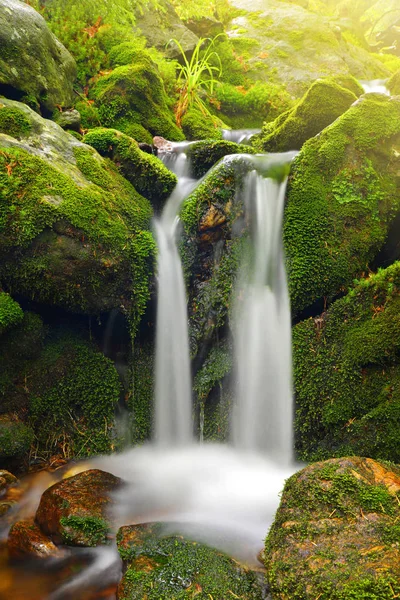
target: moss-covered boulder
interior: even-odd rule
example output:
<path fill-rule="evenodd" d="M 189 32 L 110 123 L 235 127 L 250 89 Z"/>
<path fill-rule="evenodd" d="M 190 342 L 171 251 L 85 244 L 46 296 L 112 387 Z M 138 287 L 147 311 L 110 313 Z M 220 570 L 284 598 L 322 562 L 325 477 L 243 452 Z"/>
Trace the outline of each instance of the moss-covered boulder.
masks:
<path fill-rule="evenodd" d="M 23 320 L 23 312 L 20 306 L 17 302 L 12 299 L 10 295 L 0 291 L 0 335 L 9 328 L 19 323 Z"/>
<path fill-rule="evenodd" d="M 320 317 L 307 320 L 295 326 L 293 331 L 294 357 L 294 371 L 297 411 L 296 417 L 297 445 L 300 456 L 305 459 L 335 455 L 357 454 L 400 462 L 400 342 L 397 333 L 400 326 L 400 262 L 360 282 L 343 298 L 337 301 Z"/>
<path fill-rule="evenodd" d="M 367 598 L 371 600 L 389 600 L 400 593 L 400 529 L 398 524 L 400 517 L 400 470 L 398 466 L 376 462 L 370 459 L 350 457 L 313 464 L 293 476 L 286 482 L 280 506 L 266 541 L 265 554 L 265 563 L 273 597 L 288 600 L 345 600 Z"/>
<path fill-rule="evenodd" d="M 57 547 L 48 536 L 43 533 L 35 522 L 33 518 L 25 520 L 18 521 L 11 526 L 7 541 L 7 548 L 9 556 L 13 559 L 30 559 L 28 558 L 44 559 L 52 557 L 58 557 L 62 556 L 62 552 Z"/>
<path fill-rule="evenodd" d="M 76 73 L 75 62 L 70 54 L 51 32 L 42 16 L 28 5 L 18 0 L 2 0 L 0 7 L 0 93 L 14 99 L 23 99 L 46 113 L 52 112 L 57 105 L 69 107 L 73 102 L 73 84 Z"/>
<path fill-rule="evenodd" d="M 135 188 L 141 194 L 151 202 L 153 206 L 160 207 L 171 194 L 177 182 L 177 178 L 157 157 L 142 151 L 135 140 L 116 130 L 99 128 L 88 132 L 82 140 L 97 150 L 102 156 L 110 158 L 116 165 L 119 171 Z"/>
<path fill-rule="evenodd" d="M 392 75 L 387 84 L 387 86 L 390 91 L 392 95 L 400 95 L 400 71 L 398 71 Z"/>
<path fill-rule="evenodd" d="M 55 484 L 43 493 L 36 515 L 35 520 L 43 532 L 51 537 L 56 544 L 60 544 L 89 547 L 104 544 L 111 529 L 111 517 L 110 512 L 113 505 L 112 495 L 122 484 L 122 480 L 110 474 L 100 470 L 89 470 L 61 481 Z"/>
<path fill-rule="evenodd" d="M 24 423 L 17 417 L 13 414 L 2 414 L 0 417 L 0 460 L 3 465 L 13 459 L 21 458 L 29 449 L 33 441 L 34 435 L 32 428 Z"/>
<path fill-rule="evenodd" d="M 219 160 L 225 156 L 232 154 L 252 154 L 256 152 L 252 147 L 225 140 L 218 141 L 205 141 L 190 145 L 188 148 L 187 154 L 190 162 L 193 175 L 198 179 L 205 175 L 209 169 L 215 165 Z"/>
<path fill-rule="evenodd" d="M 299 150 L 306 140 L 316 135 L 329 125 L 337 118 L 349 109 L 357 99 L 355 94 L 332 81 L 323 79 L 315 82 L 293 109 L 280 115 L 275 121 L 265 124 L 257 144 L 262 150 L 270 152 L 281 152 L 291 150 Z"/>
<path fill-rule="evenodd" d="M 147 524 L 123 527 L 118 532 L 117 539 L 119 552 L 127 568 L 118 589 L 117 600 L 154 600 L 167 599 L 182 600 L 195 597 L 201 600 L 226 600 L 230 597 L 246 600 L 260 600 L 265 597 L 265 583 L 260 583 L 261 575 L 247 569 L 226 555 L 214 549 L 178 536 L 163 536 L 163 524 Z"/>
<path fill-rule="evenodd" d="M 222 140 L 222 133 L 221 129 L 222 123 L 219 123 L 216 118 L 214 123 L 211 115 L 204 115 L 201 111 L 191 107 L 184 115 L 182 118 L 182 129 L 187 139 L 193 141 L 205 139 L 210 140 Z"/>
<path fill-rule="evenodd" d="M 290 292 L 293 311 L 297 313 L 317 300 L 325 297 L 330 298 L 348 287 L 356 276 L 364 271 L 385 242 L 389 226 L 399 208 L 400 196 L 399 160 L 400 136 L 400 99 L 376 94 L 367 94 L 361 98 L 344 114 L 318 136 L 306 142 L 294 163 L 289 183 L 284 221 L 284 239 L 286 250 Z"/>
<path fill-rule="evenodd" d="M 138 320 L 146 305 L 154 248 L 153 237 L 148 229 L 152 213 L 150 203 L 137 192 L 131 184 L 120 175 L 112 162 L 104 159 L 93 149 L 65 132 L 53 122 L 41 118 L 25 105 L 5 99 L 0 101 L 0 193 L 2 200 L 0 211 L 0 276 L 5 286 L 23 296 L 77 312 L 97 313 L 121 306 L 133 315 L 133 323 Z"/>
<path fill-rule="evenodd" d="M 109 73 L 99 77 L 90 91 L 90 96 L 98 110 L 99 119 L 103 126 L 117 129 L 134 138 L 138 125 L 150 132 L 153 136 L 158 135 L 174 141 L 184 140 L 184 136 L 181 130 L 176 126 L 173 113 L 169 108 L 166 94 L 161 77 L 155 64 L 148 55 L 143 53 L 140 59 L 131 64 L 118 67 Z M 138 141 L 148 141 L 146 138 Z"/>

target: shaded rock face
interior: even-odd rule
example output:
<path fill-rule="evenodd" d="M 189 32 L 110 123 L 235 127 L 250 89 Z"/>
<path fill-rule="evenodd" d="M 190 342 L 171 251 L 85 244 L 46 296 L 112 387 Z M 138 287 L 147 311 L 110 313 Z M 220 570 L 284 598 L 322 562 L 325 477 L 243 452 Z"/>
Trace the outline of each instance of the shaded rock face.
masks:
<path fill-rule="evenodd" d="M 274 121 L 265 125 L 257 143 L 263 151 L 274 152 L 282 152 L 292 150 L 299 150 L 306 141 L 319 133 L 350 108 L 357 98 L 351 91 L 344 88 L 329 80 L 319 80 L 312 85 L 305 95 L 293 109 L 280 116 Z"/>
<path fill-rule="evenodd" d="M 400 262 L 360 282 L 343 298 L 334 302 L 330 308 L 318 318 L 305 320 L 293 328 L 294 381 L 296 394 L 296 427 L 297 451 L 303 460 L 314 460 L 335 455 L 358 454 L 400 462 L 400 437 L 399 433 L 400 411 L 400 341 L 397 333 L 400 327 Z"/>
<path fill-rule="evenodd" d="M 69 107 L 73 102 L 73 84 L 76 74 L 75 62 L 69 53 L 50 31 L 44 19 L 33 8 L 18 0 L 2 0 L 0 7 L 0 92 L 15 99 L 24 99 L 37 106 L 47 113 L 53 111 L 57 105 Z"/>
<path fill-rule="evenodd" d="M 305 600 L 319 598 L 326 600 L 346 600 L 350 598 L 392 598 L 400 592 L 400 546 L 399 542 L 400 494 L 400 467 L 386 465 L 367 458 L 350 457 L 313 464 L 291 477 L 286 483 L 274 523 L 266 540 L 265 557 L 268 578 L 274 598 Z"/>
<path fill-rule="evenodd" d="M 25 105 L 4 99 L 0 101 L 0 193 L 3 201 L 0 225 L 0 268 L 2 281 L 13 288 L 13 292 L 41 302 L 60 306 L 74 312 L 96 313 L 122 307 L 128 311 L 138 306 L 132 295 L 135 278 L 141 291 L 135 296 L 143 310 L 147 300 L 146 283 L 151 267 L 154 242 L 148 227 L 152 213 L 151 205 L 118 172 L 112 163 L 103 159 L 94 149 L 80 142 L 65 132 L 56 123 L 41 118 Z"/>
<path fill-rule="evenodd" d="M 40 529 L 33 519 L 16 522 L 10 530 L 7 542 L 9 556 L 14 559 L 33 558 L 40 558 L 38 559 L 53 557 L 63 555 L 57 547 Z"/>
<path fill-rule="evenodd" d="M 126 566 L 126 572 L 119 586 L 117 596 L 119 600 L 158 600 L 162 598 L 191 598 L 225 600 L 230 597 L 246 600 L 261 600 L 266 598 L 266 586 L 260 574 L 248 570 L 221 552 L 179 536 L 163 535 L 163 525 L 151 524 L 122 527 L 118 532 L 117 539 L 119 552 Z"/>
<path fill-rule="evenodd" d="M 391 98 L 378 94 L 365 94 L 351 108 L 318 136 L 307 141 L 295 161 L 289 181 L 284 222 L 284 235 L 292 310 L 296 314 L 323 297 L 330 298 L 343 291 L 352 283 L 353 279 L 363 273 L 385 243 L 390 224 L 399 210 L 400 188 L 399 170 L 400 128 L 400 98 Z"/>
<path fill-rule="evenodd" d="M 177 39 L 181 45 L 184 52 L 190 54 L 194 49 L 198 41 L 198 36 L 182 22 L 172 5 L 168 2 L 163 0 L 160 3 L 163 8 L 162 12 L 151 9 L 146 9 L 141 13 L 136 13 L 136 28 L 147 40 L 149 46 L 153 46 L 162 51 L 165 51 L 166 46 L 171 39 Z M 175 44 L 171 44 L 167 51 L 167 55 L 171 58 L 177 58 L 181 57 L 181 53 Z"/>
<path fill-rule="evenodd" d="M 56 544 L 90 547 L 105 543 L 111 527 L 109 512 L 112 507 L 112 495 L 122 484 L 122 480 L 108 473 L 98 470 L 89 470 L 57 483 L 47 490 L 42 496 L 35 518 L 36 522 L 44 533 L 50 536 Z"/>
<path fill-rule="evenodd" d="M 232 0 L 232 5 L 249 13 L 235 18 L 232 24 L 237 27 L 229 32 L 230 37 L 238 36 L 237 30 L 243 35 L 256 39 L 259 43 L 249 63 L 251 77 L 259 80 L 266 79 L 270 81 L 286 84 L 289 92 L 298 97 L 317 79 L 329 75 L 350 74 L 360 79 L 386 78 L 389 74 L 385 67 L 365 50 L 347 43 L 343 39 L 335 24 L 330 24 L 326 18 L 314 13 L 294 4 L 277 0 Z"/>

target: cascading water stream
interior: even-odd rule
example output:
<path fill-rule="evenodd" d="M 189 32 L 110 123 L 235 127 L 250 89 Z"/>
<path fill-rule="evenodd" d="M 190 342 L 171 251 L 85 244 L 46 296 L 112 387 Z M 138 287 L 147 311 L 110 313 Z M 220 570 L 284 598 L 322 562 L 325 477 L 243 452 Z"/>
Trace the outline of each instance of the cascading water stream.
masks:
<path fill-rule="evenodd" d="M 240 144 L 249 144 L 251 139 L 254 135 L 258 134 L 262 131 L 259 129 L 244 129 L 234 130 L 222 129 L 222 135 L 223 139 L 229 141 L 234 142 Z"/>

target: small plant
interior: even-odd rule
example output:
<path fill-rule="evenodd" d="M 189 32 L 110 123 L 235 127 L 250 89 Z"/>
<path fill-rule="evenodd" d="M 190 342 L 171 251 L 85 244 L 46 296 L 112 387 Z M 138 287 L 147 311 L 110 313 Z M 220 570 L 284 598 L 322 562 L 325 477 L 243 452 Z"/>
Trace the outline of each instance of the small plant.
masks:
<path fill-rule="evenodd" d="M 179 99 L 175 109 L 176 121 L 179 127 L 181 124 L 182 118 L 190 108 L 198 108 L 202 114 L 214 120 L 213 116 L 202 98 L 213 94 L 216 81 L 216 76 L 220 76 L 222 72 L 222 66 L 218 55 L 213 48 L 215 41 L 219 36 L 213 39 L 209 38 L 200 38 L 189 61 L 186 56 L 181 44 L 177 39 L 171 39 L 167 46 L 173 43 L 177 45 L 183 60 L 183 64 L 178 66 L 178 75 Z M 217 60 L 218 66 L 211 64 L 214 57 Z M 209 41 L 208 45 L 203 51 L 203 47 Z"/>

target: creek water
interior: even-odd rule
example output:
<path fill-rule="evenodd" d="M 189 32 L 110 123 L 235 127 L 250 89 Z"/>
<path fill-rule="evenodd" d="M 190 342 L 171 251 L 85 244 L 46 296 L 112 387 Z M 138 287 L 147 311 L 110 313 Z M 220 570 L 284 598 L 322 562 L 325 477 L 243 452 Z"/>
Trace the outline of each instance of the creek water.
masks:
<path fill-rule="evenodd" d="M 224 140 L 235 142 L 240 144 L 244 144 L 246 145 L 250 143 L 251 138 L 255 135 L 260 133 L 262 131 L 259 129 L 242 129 L 236 130 L 222 129 L 222 136 Z"/>
<path fill-rule="evenodd" d="M 390 96 L 390 92 L 386 86 L 387 79 L 375 79 L 377 80 L 363 81 L 365 80 L 359 82 L 363 88 L 365 93 L 379 93 Z"/>
<path fill-rule="evenodd" d="M 289 165 L 295 153 L 268 156 L 236 155 L 223 159 L 233 165 L 246 163 L 248 172 L 241 192 L 249 233 L 249 251 L 244 257 L 235 288 L 235 306 L 232 329 L 238 377 L 236 405 L 232 419 L 232 439 L 230 444 L 200 444 L 194 439 L 186 293 L 178 249 L 180 207 L 198 183 L 192 180 L 185 145 L 173 145 L 164 162 L 178 174 L 179 183 L 154 225 L 159 250 L 157 271 L 158 291 L 156 354 L 155 418 L 152 442 L 117 455 L 100 457 L 78 466 L 79 470 L 99 468 L 121 477 L 127 483 L 114 498 L 113 520 L 117 526 L 162 520 L 166 532 L 182 533 L 223 550 L 242 561 L 254 566 L 279 503 L 279 495 L 285 480 L 299 467 L 292 462 L 292 408 L 290 334 L 290 311 L 285 275 L 281 234 L 286 178 L 277 181 L 269 176 L 276 168 Z M 78 574 L 66 579 L 58 574 L 57 584 L 48 576 L 44 592 L 36 598 L 56 600 L 85 597 L 85 589 L 90 599 L 114 597 L 107 586 L 96 594 L 89 595 L 106 571 L 111 573 L 114 585 L 120 576 L 120 561 L 115 547 L 97 548 L 90 556 L 89 564 Z M 31 512 L 45 486 L 36 487 Z"/>

